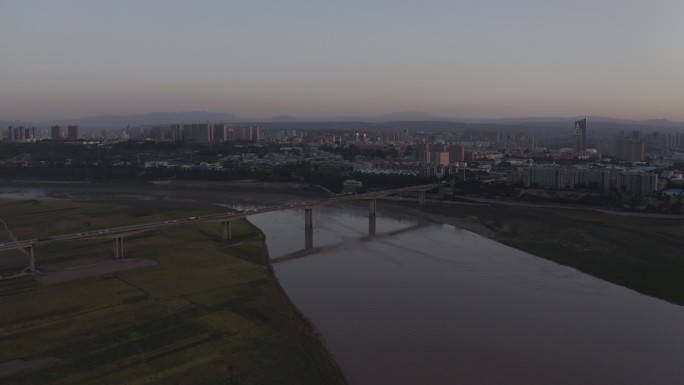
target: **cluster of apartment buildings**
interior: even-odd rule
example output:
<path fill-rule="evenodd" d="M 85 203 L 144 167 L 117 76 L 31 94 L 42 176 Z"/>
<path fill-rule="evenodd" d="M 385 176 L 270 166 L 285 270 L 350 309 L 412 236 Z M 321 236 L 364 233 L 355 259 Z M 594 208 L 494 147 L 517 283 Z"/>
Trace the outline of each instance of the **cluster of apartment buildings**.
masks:
<path fill-rule="evenodd" d="M 380 153 L 391 149 L 396 155 L 390 156 L 360 158 L 350 161 L 337 156 L 322 156 L 326 151 L 314 151 L 319 155 L 306 159 L 305 154 L 287 150 L 257 159 L 242 156 L 238 162 L 248 165 L 263 167 L 275 164 L 306 161 L 319 169 L 324 169 L 388 175 L 413 175 L 442 177 L 459 174 L 465 176 L 467 171 L 474 172 L 480 180 L 494 180 L 552 189 L 591 189 L 604 192 L 624 192 L 632 194 L 651 194 L 664 187 L 653 169 L 620 165 L 622 161 L 637 164 L 649 156 L 655 166 L 667 165 L 668 155 L 670 163 L 684 160 L 684 132 L 654 133 L 644 134 L 638 131 L 624 132 L 618 135 L 595 137 L 588 149 L 587 119 L 574 121 L 574 130 L 565 135 L 565 144 L 555 145 L 554 149 L 540 148 L 534 136 L 527 133 L 508 133 L 483 131 L 463 132 L 434 132 L 412 131 L 403 128 L 391 131 L 317 129 L 299 130 L 295 124 L 273 125 L 264 130 L 255 125 L 215 123 L 175 124 L 152 127 L 130 127 L 113 136 L 119 139 L 173 141 L 206 144 L 237 141 L 280 143 L 285 148 L 306 148 L 309 154 L 314 149 L 329 147 L 335 148 L 352 146 L 366 153 Z M 50 138 L 55 141 L 77 141 L 81 136 L 79 126 L 71 125 L 65 129 L 58 125 L 50 128 Z M 36 140 L 35 128 L 9 127 L 7 138 L 13 141 Z M 102 138 L 107 138 L 107 131 L 103 130 Z M 147 167 L 160 166 L 151 164 Z"/>
<path fill-rule="evenodd" d="M 198 143 L 212 143 L 243 140 L 246 141 L 259 141 L 261 138 L 261 130 L 259 126 L 246 125 L 242 126 L 229 125 L 224 123 L 199 123 L 197 124 L 173 124 L 169 126 L 161 127 L 154 127 L 148 130 L 144 130 L 140 128 L 127 130 L 129 139 L 146 139 L 158 141 L 178 141 Z"/>
<path fill-rule="evenodd" d="M 8 126 L 7 140 L 11 142 L 30 142 L 35 141 L 36 137 L 36 131 L 35 127 L 12 126 Z M 0 132 L 0 142 L 3 135 Z"/>
<path fill-rule="evenodd" d="M 65 132 L 63 127 L 59 125 L 53 125 L 50 130 L 50 138 L 54 141 L 78 141 L 81 137 L 80 126 L 76 125 L 67 125 L 67 133 L 65 137 Z"/>
<path fill-rule="evenodd" d="M 651 195 L 660 189 L 658 174 L 653 172 L 649 169 L 627 169 L 615 167 L 591 168 L 586 168 L 582 166 L 536 165 L 529 167 L 518 167 L 508 175 L 508 181 L 514 183 L 522 183 L 526 187 L 536 187 L 548 189 L 570 190 L 577 189 L 589 189 L 605 193 L 612 192 L 622 192 L 634 195 Z"/>
<path fill-rule="evenodd" d="M 8 132 L 6 139 L 10 142 L 31 143 L 46 138 L 44 130 L 37 132 L 36 127 L 8 126 Z M 54 141 L 78 141 L 81 137 L 80 127 L 77 125 L 71 125 L 67 126 L 66 136 L 64 128 L 59 125 L 55 125 L 50 128 L 50 133 L 49 138 Z M 0 135 L 0 140 L 2 140 L 2 135 Z"/>

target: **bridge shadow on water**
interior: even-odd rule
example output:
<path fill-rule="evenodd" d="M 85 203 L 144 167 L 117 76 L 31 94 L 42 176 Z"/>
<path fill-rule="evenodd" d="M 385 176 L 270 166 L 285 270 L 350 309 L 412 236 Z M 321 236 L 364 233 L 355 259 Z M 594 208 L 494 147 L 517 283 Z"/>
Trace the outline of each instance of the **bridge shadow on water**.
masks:
<path fill-rule="evenodd" d="M 311 256 L 327 250 L 333 250 L 348 245 L 350 241 L 356 241 L 367 242 L 391 237 L 416 230 L 425 226 L 427 222 L 420 220 L 414 225 L 404 228 L 378 234 L 376 234 L 376 227 L 375 218 L 369 218 L 369 227 L 368 234 L 357 238 L 349 238 L 343 241 L 323 246 L 314 247 L 314 233 L 312 228 L 307 228 L 305 232 L 305 244 L 304 248 L 280 257 L 272 258 L 270 263 L 276 264 L 290 261 Z"/>

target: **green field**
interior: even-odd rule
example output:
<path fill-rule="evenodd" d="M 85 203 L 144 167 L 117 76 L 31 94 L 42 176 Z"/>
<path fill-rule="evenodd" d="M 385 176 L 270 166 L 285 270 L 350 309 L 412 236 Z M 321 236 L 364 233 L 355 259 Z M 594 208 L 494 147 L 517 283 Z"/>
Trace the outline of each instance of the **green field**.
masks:
<path fill-rule="evenodd" d="M 0 363 L 21 359 L 28 361 L 53 357 L 58 363 L 0 377 L 2 384 L 345 384 L 340 371 L 313 329 L 284 294 L 273 277 L 261 232 L 243 219 L 233 223 L 233 241 L 229 245 L 220 240 L 220 224 L 199 224 L 146 233 L 125 239 L 126 258 L 148 258 L 157 261 L 157 266 L 107 274 L 51 285 L 42 285 L 31 276 L 0 281 Z M 18 238 L 22 239 L 199 215 L 217 211 L 215 207 L 164 201 L 111 202 L 32 201 L 1 200 L 0 215 Z M 38 247 L 36 253 L 38 267 L 86 258 L 105 257 L 112 253 L 112 240 L 68 242 Z"/>
<path fill-rule="evenodd" d="M 661 219 L 621 216 L 590 211 L 508 206 L 492 204 L 479 206 L 461 205 L 427 205 L 425 211 L 453 218 L 456 225 L 462 225 L 505 244 L 530 253 L 577 269 L 591 275 L 673 303 L 684 305 L 684 219 Z"/>

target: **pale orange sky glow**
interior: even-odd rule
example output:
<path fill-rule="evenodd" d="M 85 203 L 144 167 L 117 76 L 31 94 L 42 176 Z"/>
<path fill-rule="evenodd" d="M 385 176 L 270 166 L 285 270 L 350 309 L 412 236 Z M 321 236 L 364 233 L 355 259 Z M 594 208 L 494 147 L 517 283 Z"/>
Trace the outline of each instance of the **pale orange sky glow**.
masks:
<path fill-rule="evenodd" d="M 596 115 L 637 119 L 663 118 L 684 121 L 684 52 L 680 48 L 684 27 L 678 17 L 684 13 L 684 3 L 671 1 L 552 2 L 527 0 L 518 2 L 439 1 L 402 3 L 353 1 L 328 4 L 311 1 L 275 2 L 209 2 L 190 3 L 177 1 L 61 2 L 8 0 L 0 4 L 0 49 L 3 53 L 0 74 L 0 120 L 36 121 L 108 114 L 120 115 L 153 112 L 202 110 L 234 113 L 239 116 L 261 118 L 279 115 L 308 116 L 361 116 L 403 111 L 424 111 L 436 116 L 475 118 Z"/>

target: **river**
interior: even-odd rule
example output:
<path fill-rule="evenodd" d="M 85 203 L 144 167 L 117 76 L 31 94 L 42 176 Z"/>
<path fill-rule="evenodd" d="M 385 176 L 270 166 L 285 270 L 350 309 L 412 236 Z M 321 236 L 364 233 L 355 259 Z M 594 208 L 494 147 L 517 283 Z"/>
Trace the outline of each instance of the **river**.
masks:
<path fill-rule="evenodd" d="M 577 271 L 514 249 L 468 231 L 403 215 L 399 209 L 379 210 L 375 237 L 368 238 L 368 209 L 348 206 L 341 208 L 318 208 L 314 210 L 313 251 L 298 258 L 287 258 L 305 247 L 304 211 L 291 211 L 263 214 L 249 219 L 264 231 L 277 276 L 288 295 L 319 329 L 352 385 L 397 384 L 667 384 L 684 383 L 684 308 L 600 280 Z"/>
<path fill-rule="evenodd" d="M 352 385 L 410 384 L 684 384 L 684 308 L 606 282 L 449 225 L 432 222 L 412 213 L 380 203 L 373 237 L 369 236 L 368 209 L 361 205 L 314 208 L 314 231 L 307 240 L 302 209 L 256 215 L 248 219 L 264 231 L 276 274 L 289 297 L 317 327 Z M 228 196 L 224 193 L 198 193 L 184 192 L 159 193 L 167 199 L 198 199 L 243 208 L 295 200 L 292 196 L 280 198 L 273 194 Z M 24 194 L 20 190 L 0 191 L 0 197 L 18 197 Z M 29 194 L 34 198 L 55 197 L 36 188 Z M 85 194 L 66 198 L 85 198 Z"/>

